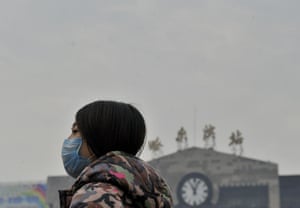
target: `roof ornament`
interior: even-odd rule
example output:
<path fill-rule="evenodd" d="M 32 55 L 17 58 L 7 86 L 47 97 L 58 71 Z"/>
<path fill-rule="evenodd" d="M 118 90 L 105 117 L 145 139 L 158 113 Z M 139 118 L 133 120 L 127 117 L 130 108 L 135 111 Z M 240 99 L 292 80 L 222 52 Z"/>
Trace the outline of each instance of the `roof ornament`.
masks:
<path fill-rule="evenodd" d="M 180 151 L 187 148 L 188 146 L 188 142 L 187 133 L 185 129 L 183 128 L 185 127 L 181 127 L 178 132 L 177 134 L 176 141 L 178 145 L 178 151 Z"/>
<path fill-rule="evenodd" d="M 155 140 L 151 140 L 148 142 L 148 146 L 150 150 L 152 153 L 152 157 L 153 159 L 161 156 L 163 153 L 162 149 L 163 145 L 159 137 L 155 137 L 157 138 Z"/>
<path fill-rule="evenodd" d="M 206 124 L 203 130 L 203 139 L 205 143 L 205 147 L 206 149 L 210 149 L 214 150 L 216 146 L 216 141 L 215 126 L 214 126 L 210 124 L 207 125 Z"/>
<path fill-rule="evenodd" d="M 235 134 L 235 132 L 232 132 L 231 136 L 229 137 L 230 141 L 229 146 L 231 147 L 233 154 L 237 155 L 242 156 L 244 152 L 243 145 L 244 138 L 242 137 L 242 133 L 238 130 L 237 129 Z"/>

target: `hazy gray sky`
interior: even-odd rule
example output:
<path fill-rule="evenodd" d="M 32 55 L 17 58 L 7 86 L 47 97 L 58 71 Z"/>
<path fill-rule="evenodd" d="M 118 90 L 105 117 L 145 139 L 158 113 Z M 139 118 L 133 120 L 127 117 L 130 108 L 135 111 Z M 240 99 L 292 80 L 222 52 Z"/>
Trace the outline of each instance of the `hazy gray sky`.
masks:
<path fill-rule="evenodd" d="M 247 1 L 225 0 L 221 1 L 207 0 L 196 1 L 170 0 L 132 0 L 128 1 L 70 0 L 61 1 L 55 0 L 29 0 L 21 1 L 0 1 L 0 90 L 1 94 L 0 123 L 1 136 L 0 145 L 1 174 L 0 181 L 25 181 L 46 180 L 47 176 L 65 174 L 60 155 L 62 142 L 69 134 L 75 112 L 84 104 L 99 99 L 112 99 L 133 103 L 143 112 L 148 126 L 148 140 L 160 136 L 164 145 L 163 153 L 168 154 L 177 151 L 175 139 L 178 129 L 182 126 L 186 127 L 190 146 L 203 147 L 202 132 L 204 125 L 210 123 L 216 126 L 217 151 L 232 153 L 228 145 L 231 132 L 240 129 L 245 137 L 245 157 L 278 163 L 280 174 L 300 174 L 299 160 L 300 128 L 300 99 L 299 95 L 300 79 L 300 17 L 298 0 L 252 0 Z M 142 156 L 147 161 L 151 156 L 147 147 Z M 194 125 L 195 111 L 197 119 L 196 139 Z"/>

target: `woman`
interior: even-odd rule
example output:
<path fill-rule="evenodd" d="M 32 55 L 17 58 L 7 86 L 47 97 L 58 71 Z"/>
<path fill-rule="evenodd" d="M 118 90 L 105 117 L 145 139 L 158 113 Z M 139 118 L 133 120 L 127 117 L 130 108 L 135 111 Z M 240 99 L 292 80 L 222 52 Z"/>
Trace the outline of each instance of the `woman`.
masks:
<path fill-rule="evenodd" d="M 120 102 L 108 101 L 96 101 L 85 106 L 76 113 L 75 122 L 72 127 L 72 132 L 68 139 L 64 141 L 62 149 L 62 156 L 64 167 L 68 174 L 76 179 L 71 189 L 69 190 L 60 191 L 60 199 L 61 207 L 81 208 L 85 207 L 94 208 L 108 207 L 112 208 L 121 207 L 127 208 L 131 207 L 164 208 L 172 207 L 172 200 L 170 190 L 163 178 L 148 164 L 135 156 L 140 152 L 144 144 L 146 131 L 144 119 L 140 112 L 132 105 Z"/>

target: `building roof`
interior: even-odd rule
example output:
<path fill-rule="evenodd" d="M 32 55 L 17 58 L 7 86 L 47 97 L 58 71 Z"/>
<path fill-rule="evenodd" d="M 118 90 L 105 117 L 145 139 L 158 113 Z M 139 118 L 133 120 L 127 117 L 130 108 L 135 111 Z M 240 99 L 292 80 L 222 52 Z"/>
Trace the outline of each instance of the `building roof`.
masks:
<path fill-rule="evenodd" d="M 153 163 L 158 163 L 156 162 L 163 160 L 167 160 L 176 157 L 176 158 L 179 157 L 182 159 L 190 159 L 190 157 L 186 157 L 187 155 L 191 155 L 206 156 L 214 155 L 215 157 L 228 158 L 228 160 L 241 160 L 244 162 L 250 162 L 268 165 L 273 165 L 277 166 L 277 164 L 273 162 L 268 161 L 264 161 L 256 159 L 246 157 L 242 156 L 238 156 L 233 154 L 226 153 L 210 149 L 206 149 L 198 147 L 191 147 L 183 150 L 180 150 L 176 152 L 153 159 L 148 162 Z"/>

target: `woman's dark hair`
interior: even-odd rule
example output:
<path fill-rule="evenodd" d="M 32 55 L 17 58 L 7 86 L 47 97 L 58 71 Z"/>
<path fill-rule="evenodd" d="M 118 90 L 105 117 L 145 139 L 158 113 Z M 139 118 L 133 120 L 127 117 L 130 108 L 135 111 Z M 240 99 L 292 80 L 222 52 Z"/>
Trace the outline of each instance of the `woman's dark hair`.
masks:
<path fill-rule="evenodd" d="M 82 136 L 86 140 L 88 145 L 96 156 L 99 157 L 110 151 L 122 151 L 134 155 L 136 155 L 142 147 L 144 143 L 146 131 L 145 122 L 141 113 L 132 105 L 120 102 L 112 101 L 95 101 L 81 108 L 76 114 L 75 119 Z"/>

